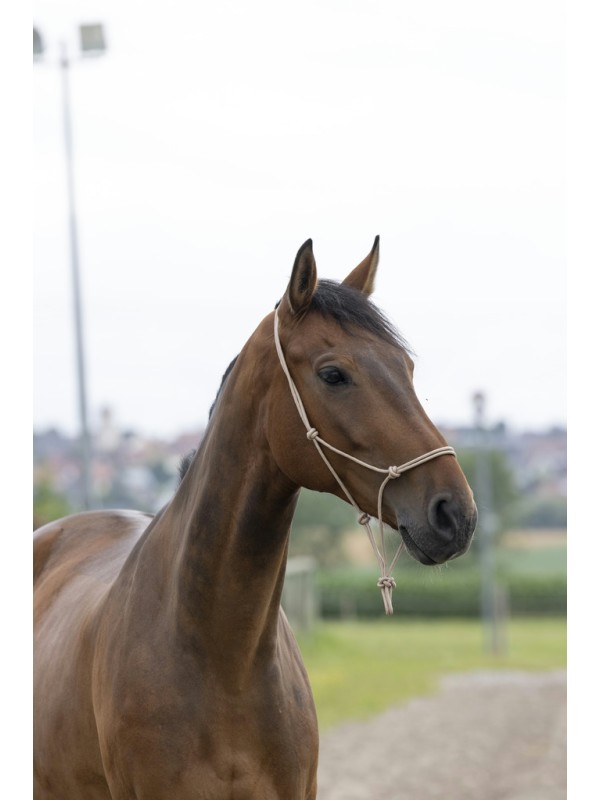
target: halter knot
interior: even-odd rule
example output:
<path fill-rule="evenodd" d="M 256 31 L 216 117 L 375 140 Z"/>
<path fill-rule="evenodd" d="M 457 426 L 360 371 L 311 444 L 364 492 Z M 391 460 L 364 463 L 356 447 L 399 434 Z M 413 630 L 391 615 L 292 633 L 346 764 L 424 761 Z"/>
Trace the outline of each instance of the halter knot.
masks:
<path fill-rule="evenodd" d="M 370 516 L 366 513 L 362 513 L 360 517 L 358 519 L 358 523 L 361 525 L 367 525 L 370 520 Z"/>
<path fill-rule="evenodd" d="M 392 589 L 396 588 L 396 583 L 393 577 L 389 576 L 381 576 L 377 583 L 378 588 L 382 589 L 385 588 Z"/>
<path fill-rule="evenodd" d="M 401 476 L 403 471 L 401 466 L 390 466 L 388 470 L 388 474 L 390 479 L 394 479 L 399 477 Z"/>
<path fill-rule="evenodd" d="M 312 441 L 316 440 L 319 436 L 318 430 L 315 428 L 311 428 L 307 431 L 306 435 L 307 439 L 312 440 Z"/>

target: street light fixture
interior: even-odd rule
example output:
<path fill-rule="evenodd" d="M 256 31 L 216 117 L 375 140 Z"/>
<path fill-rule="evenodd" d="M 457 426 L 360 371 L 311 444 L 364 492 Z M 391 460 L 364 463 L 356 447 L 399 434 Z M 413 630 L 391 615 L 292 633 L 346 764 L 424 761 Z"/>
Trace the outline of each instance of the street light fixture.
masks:
<path fill-rule="evenodd" d="M 72 61 L 66 44 L 63 40 L 60 44 L 60 62 L 62 81 L 63 126 L 66 162 L 66 175 L 69 217 L 69 235 L 72 279 L 77 371 L 78 400 L 80 429 L 80 446 L 82 469 L 82 504 L 85 510 L 91 508 L 91 481 L 90 476 L 91 454 L 91 443 L 88 422 L 85 365 L 83 338 L 83 321 L 81 296 L 79 250 L 75 196 L 74 165 L 69 72 Z M 79 25 L 80 57 L 100 56 L 105 53 L 106 47 L 103 28 L 100 23 Z M 35 63 L 41 61 L 45 50 L 45 46 L 40 31 L 33 27 L 33 55 Z"/>
<path fill-rule="evenodd" d="M 99 56 L 105 54 L 106 48 L 103 25 L 99 24 L 88 24 L 79 26 L 81 53 L 86 56 Z"/>
<path fill-rule="evenodd" d="M 34 61 L 41 60 L 45 49 L 42 37 L 38 30 L 35 28 L 33 28 L 33 51 Z"/>

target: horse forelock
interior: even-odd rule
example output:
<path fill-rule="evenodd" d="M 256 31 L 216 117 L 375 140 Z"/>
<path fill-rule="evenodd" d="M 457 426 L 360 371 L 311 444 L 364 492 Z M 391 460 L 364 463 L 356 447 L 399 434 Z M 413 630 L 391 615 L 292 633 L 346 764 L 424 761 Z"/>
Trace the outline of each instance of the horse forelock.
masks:
<path fill-rule="evenodd" d="M 308 311 L 318 313 L 324 317 L 331 318 L 345 330 L 349 330 L 353 325 L 365 330 L 393 345 L 398 346 L 412 354 L 411 348 L 403 337 L 395 327 L 377 307 L 363 293 L 352 287 L 329 280 L 319 280 Z"/>

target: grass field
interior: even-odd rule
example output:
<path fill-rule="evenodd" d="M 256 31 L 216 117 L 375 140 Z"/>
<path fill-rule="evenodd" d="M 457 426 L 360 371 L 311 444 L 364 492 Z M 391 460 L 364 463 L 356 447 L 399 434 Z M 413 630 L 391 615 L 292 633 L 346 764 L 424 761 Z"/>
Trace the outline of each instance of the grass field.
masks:
<path fill-rule="evenodd" d="M 439 677 L 448 673 L 487 669 L 547 670 L 566 667 L 566 620 L 562 618 L 519 618 L 509 622 L 507 630 L 507 649 L 505 654 L 496 656 L 484 653 L 482 628 L 479 620 L 409 621 L 321 622 L 310 636 L 299 637 L 299 642 L 314 694 L 321 731 L 348 719 L 365 718 L 412 697 L 430 693 L 435 690 Z"/>

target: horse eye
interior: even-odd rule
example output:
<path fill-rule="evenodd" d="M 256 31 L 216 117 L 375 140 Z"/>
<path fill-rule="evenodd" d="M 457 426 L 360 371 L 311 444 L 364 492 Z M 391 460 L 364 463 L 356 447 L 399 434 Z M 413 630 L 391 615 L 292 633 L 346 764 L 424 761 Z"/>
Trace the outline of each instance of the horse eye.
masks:
<path fill-rule="evenodd" d="M 319 371 L 318 375 L 324 382 L 330 385 L 337 385 L 350 383 L 350 379 L 337 367 L 327 367 Z"/>

